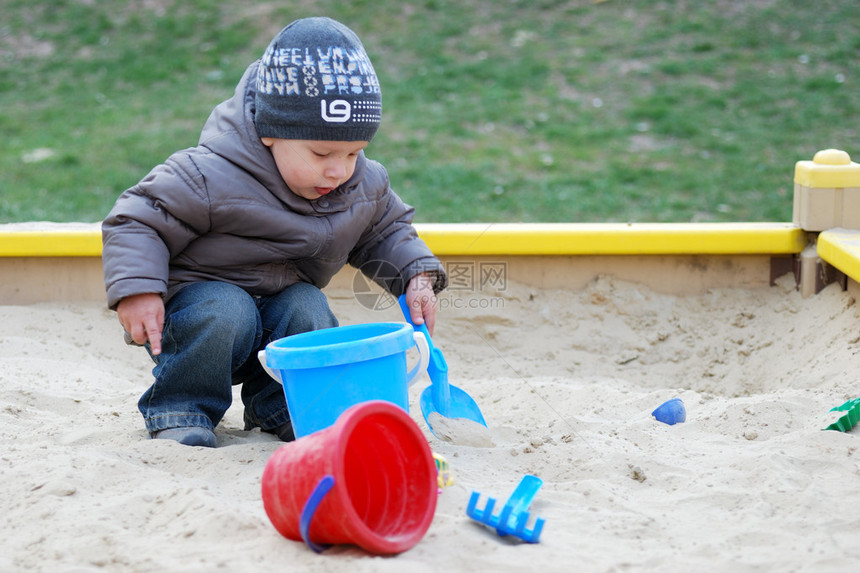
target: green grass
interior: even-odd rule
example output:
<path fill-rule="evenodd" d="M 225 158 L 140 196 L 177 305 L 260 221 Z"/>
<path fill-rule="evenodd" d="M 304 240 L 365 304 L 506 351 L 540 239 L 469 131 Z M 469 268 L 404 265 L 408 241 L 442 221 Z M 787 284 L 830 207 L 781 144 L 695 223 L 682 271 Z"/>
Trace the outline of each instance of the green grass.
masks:
<path fill-rule="evenodd" d="M 383 126 L 367 153 L 387 165 L 395 190 L 418 209 L 418 221 L 790 221 L 793 165 L 822 149 L 835 146 L 860 157 L 860 12 L 853 1 L 648 1 L 460 0 L 251 3 L 234 0 L 83 1 L 0 0 L 0 222 L 29 220 L 98 221 L 106 214 L 118 194 L 175 150 L 193 145 L 212 106 L 229 97 L 245 66 L 260 55 L 274 33 L 295 18 L 325 13 L 346 23 L 361 35 L 380 77 L 384 102 Z"/>

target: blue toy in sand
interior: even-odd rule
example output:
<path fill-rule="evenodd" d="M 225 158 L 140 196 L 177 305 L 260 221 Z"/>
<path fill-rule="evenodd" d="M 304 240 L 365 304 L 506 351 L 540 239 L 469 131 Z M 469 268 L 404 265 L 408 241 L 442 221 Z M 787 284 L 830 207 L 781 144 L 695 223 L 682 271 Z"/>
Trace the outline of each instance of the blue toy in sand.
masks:
<path fill-rule="evenodd" d="M 682 423 L 686 421 L 686 410 L 681 398 L 674 398 L 665 402 L 656 408 L 651 414 L 659 421 L 669 425 L 673 425 L 677 423 Z"/>
<path fill-rule="evenodd" d="M 499 514 L 493 514 L 496 500 L 490 496 L 483 510 L 478 510 L 477 505 L 480 495 L 476 490 L 472 492 L 467 508 L 467 515 L 472 519 L 495 528 L 499 536 L 512 535 L 530 543 L 537 543 L 545 522 L 543 518 L 537 517 L 531 529 L 526 528 L 530 517 L 528 509 L 533 499 L 543 483 L 541 479 L 536 476 L 527 474 L 522 479 L 503 507 Z"/>

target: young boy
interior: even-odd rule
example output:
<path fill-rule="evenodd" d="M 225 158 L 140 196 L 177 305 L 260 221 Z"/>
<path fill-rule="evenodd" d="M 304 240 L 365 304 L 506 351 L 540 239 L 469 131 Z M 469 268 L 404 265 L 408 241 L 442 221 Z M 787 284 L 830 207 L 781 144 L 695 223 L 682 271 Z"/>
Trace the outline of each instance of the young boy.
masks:
<path fill-rule="evenodd" d="M 294 438 L 282 387 L 265 373 L 255 355 L 272 340 L 302 332 L 338 325 L 321 290 L 347 262 L 360 269 L 394 295 L 406 293 L 414 322 L 432 328 L 435 321 L 435 295 L 448 284 L 443 268 L 412 227 L 413 210 L 391 190 L 385 169 L 362 153 L 381 123 L 381 94 L 375 72 L 358 37 L 344 25 L 325 17 L 294 21 L 273 39 L 262 58 L 249 66 L 231 98 L 215 108 L 204 126 L 197 147 L 177 152 L 122 194 L 103 223 L 103 262 L 109 308 L 116 310 L 129 342 L 145 345 L 155 363 L 153 383 L 138 404 L 151 438 L 172 439 L 188 445 L 215 447 L 215 429 L 232 402 L 232 385 L 242 384 L 245 430 L 257 427 L 286 441 Z M 380 273 L 382 268 L 396 268 L 400 273 Z"/>

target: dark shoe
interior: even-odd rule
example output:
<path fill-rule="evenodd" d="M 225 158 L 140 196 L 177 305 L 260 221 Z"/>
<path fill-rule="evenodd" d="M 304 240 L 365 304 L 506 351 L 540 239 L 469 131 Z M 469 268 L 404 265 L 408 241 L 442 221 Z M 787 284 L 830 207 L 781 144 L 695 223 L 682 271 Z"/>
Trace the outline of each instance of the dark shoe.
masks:
<path fill-rule="evenodd" d="M 295 440 L 295 436 L 291 422 L 292 421 L 287 421 L 287 422 L 275 428 L 267 429 L 261 428 L 261 432 L 275 435 L 282 441 L 287 442 Z M 256 427 L 260 427 L 260 425 L 252 420 L 246 412 L 244 415 L 245 431 L 249 431 Z"/>
<path fill-rule="evenodd" d="M 287 442 L 295 440 L 295 434 L 291 422 L 289 421 L 273 429 L 261 429 L 261 431 L 267 433 L 275 435 L 282 441 Z"/>
<path fill-rule="evenodd" d="M 198 427 L 180 427 L 176 428 L 171 428 L 159 431 L 152 434 L 152 439 L 172 439 L 184 445 L 214 448 L 218 444 L 215 435 L 209 428 Z"/>

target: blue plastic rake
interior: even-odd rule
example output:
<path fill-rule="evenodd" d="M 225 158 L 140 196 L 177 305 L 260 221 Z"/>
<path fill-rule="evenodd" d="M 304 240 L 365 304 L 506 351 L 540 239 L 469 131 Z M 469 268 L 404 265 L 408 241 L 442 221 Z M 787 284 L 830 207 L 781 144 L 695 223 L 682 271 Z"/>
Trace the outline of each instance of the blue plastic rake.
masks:
<path fill-rule="evenodd" d="M 481 523 L 495 528 L 499 536 L 513 535 L 529 543 L 538 543 L 545 520 L 537 516 L 531 529 L 526 528 L 530 516 L 528 509 L 536 494 L 542 485 L 542 480 L 536 476 L 527 474 L 522 479 L 503 507 L 499 514 L 492 514 L 497 501 L 490 496 L 482 510 L 477 509 L 477 505 L 480 495 L 478 491 L 472 491 L 466 512 L 469 517 Z"/>

